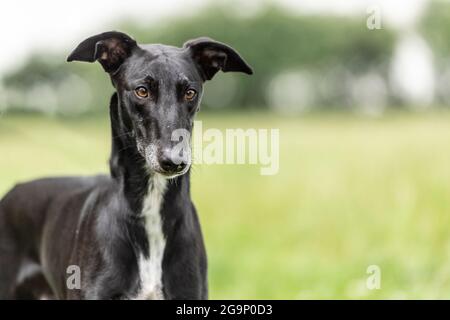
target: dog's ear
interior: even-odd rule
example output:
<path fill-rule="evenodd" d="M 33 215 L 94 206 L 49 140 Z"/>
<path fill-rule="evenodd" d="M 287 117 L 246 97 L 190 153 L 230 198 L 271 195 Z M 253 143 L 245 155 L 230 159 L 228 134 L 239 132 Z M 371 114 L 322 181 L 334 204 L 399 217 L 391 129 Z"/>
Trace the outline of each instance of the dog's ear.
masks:
<path fill-rule="evenodd" d="M 93 36 L 80 43 L 67 58 L 67 62 L 74 61 L 78 61 L 93 62 L 97 60 L 100 62 L 106 72 L 110 73 L 116 71 L 123 62 L 130 56 L 132 51 L 137 45 L 136 41 L 124 33 L 114 31 L 110 31 Z"/>
<path fill-rule="evenodd" d="M 210 80 L 220 69 L 224 72 L 228 72 L 232 71 L 237 72 L 242 72 L 248 74 L 253 74 L 251 67 L 247 64 L 237 51 L 229 46 L 211 39 L 202 37 L 204 38 L 193 39 L 186 42 L 183 47 L 189 50 L 191 56 L 197 65 L 205 81 L 206 80 Z"/>

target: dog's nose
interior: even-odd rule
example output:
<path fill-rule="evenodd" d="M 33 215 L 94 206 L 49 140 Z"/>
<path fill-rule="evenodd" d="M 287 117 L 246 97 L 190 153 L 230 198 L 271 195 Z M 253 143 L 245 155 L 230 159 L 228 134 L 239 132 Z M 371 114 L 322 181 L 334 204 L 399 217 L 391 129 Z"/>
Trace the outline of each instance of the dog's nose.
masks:
<path fill-rule="evenodd" d="M 183 158 L 170 150 L 165 150 L 162 154 L 159 160 L 160 165 L 163 170 L 170 173 L 177 173 L 182 171 L 186 167 L 186 163 L 185 163 Z"/>

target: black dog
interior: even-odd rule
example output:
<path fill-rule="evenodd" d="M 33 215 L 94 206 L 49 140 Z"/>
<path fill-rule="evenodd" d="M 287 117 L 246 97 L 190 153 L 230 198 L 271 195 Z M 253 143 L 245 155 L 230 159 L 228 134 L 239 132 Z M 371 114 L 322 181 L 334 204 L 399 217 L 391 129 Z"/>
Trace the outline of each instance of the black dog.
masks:
<path fill-rule="evenodd" d="M 68 56 L 68 61 L 99 62 L 110 76 L 116 91 L 111 98 L 110 111 L 112 134 L 112 151 L 110 159 L 110 176 L 62 178 L 49 178 L 18 185 L 6 195 L 0 203 L 0 299 L 37 299 L 43 295 L 60 299 L 204 299 L 208 298 L 207 275 L 207 260 L 198 218 L 190 197 L 189 169 L 190 165 L 190 147 L 174 152 L 174 148 L 186 137 L 181 135 L 174 139 L 173 132 L 180 130 L 191 134 L 194 116 L 198 110 L 204 81 L 209 80 L 220 70 L 243 72 L 252 75 L 252 70 L 233 48 L 205 37 L 190 41 L 181 48 L 162 45 L 138 45 L 131 37 L 119 32 L 107 32 L 86 39 Z M 81 271 L 80 288 L 68 288 L 67 281 L 73 266 Z"/>

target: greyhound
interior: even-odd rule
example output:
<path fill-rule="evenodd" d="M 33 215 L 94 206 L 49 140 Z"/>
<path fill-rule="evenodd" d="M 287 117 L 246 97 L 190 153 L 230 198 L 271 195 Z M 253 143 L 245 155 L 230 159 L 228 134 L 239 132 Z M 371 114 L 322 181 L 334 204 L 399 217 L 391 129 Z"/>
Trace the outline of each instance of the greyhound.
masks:
<path fill-rule="evenodd" d="M 110 115 L 112 138 L 112 150 L 109 162 L 110 176 L 46 178 L 16 185 L 0 202 L 0 299 L 39 299 L 43 297 L 55 299 L 208 299 L 207 258 L 198 217 L 190 196 L 190 146 L 174 153 L 174 148 L 183 138 L 173 139 L 173 131 L 180 129 L 192 133 L 194 116 L 199 109 L 203 83 L 211 79 L 220 69 L 224 72 L 234 71 L 252 74 L 252 69 L 232 47 L 208 38 L 200 38 L 188 41 L 181 48 L 158 44 L 142 45 L 124 33 L 112 31 L 93 36 L 81 42 L 68 57 L 68 61 L 99 62 L 108 74 L 115 89 L 110 101 Z M 69 270 L 79 271 L 79 285 L 68 286 Z"/>

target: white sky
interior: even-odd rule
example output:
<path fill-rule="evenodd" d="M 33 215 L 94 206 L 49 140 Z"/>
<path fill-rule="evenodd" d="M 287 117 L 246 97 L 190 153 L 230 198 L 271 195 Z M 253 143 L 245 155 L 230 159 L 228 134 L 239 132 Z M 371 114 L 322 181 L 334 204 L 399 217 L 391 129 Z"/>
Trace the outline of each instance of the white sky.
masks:
<path fill-rule="evenodd" d="M 114 22 L 121 18 L 130 18 L 143 23 L 156 22 L 174 14 L 189 14 L 194 13 L 210 1 L 206 0 L 130 0 L 126 1 L 98 0 L 59 1 L 51 0 L 15 0 L 13 1 L 3 1 L 0 5 L 0 29 L 2 33 L 0 56 L 0 75 L 6 71 L 17 67 L 35 48 L 49 50 L 64 49 L 69 50 L 85 37 L 107 30 L 116 29 Z M 366 14 L 366 10 L 370 5 L 377 4 L 381 5 L 384 19 L 390 24 L 403 26 L 411 24 L 421 12 L 424 5 L 428 0 L 264 0 L 235 0 L 231 1 L 219 0 L 227 4 L 238 14 L 247 11 L 257 11 L 260 2 L 277 2 L 292 11 L 303 13 Z M 207 26 L 205 26 L 205 35 L 207 35 Z"/>

